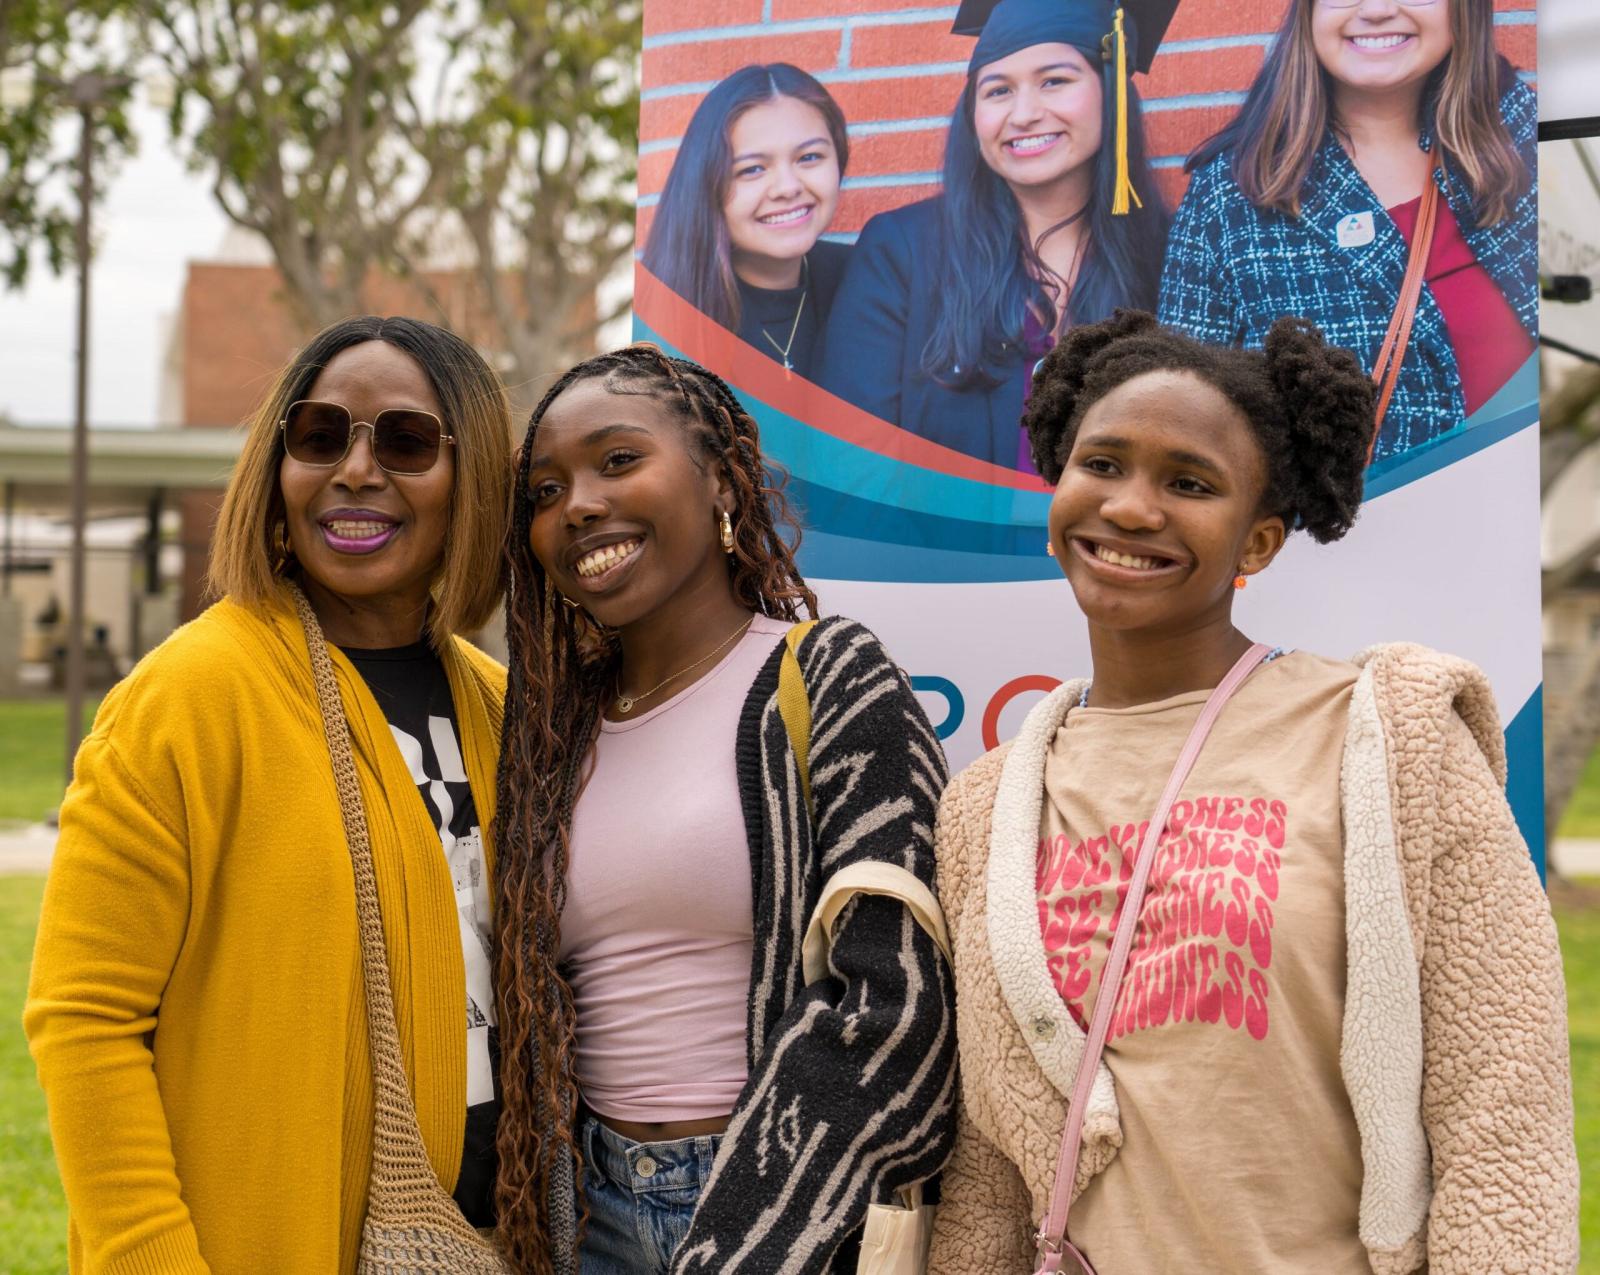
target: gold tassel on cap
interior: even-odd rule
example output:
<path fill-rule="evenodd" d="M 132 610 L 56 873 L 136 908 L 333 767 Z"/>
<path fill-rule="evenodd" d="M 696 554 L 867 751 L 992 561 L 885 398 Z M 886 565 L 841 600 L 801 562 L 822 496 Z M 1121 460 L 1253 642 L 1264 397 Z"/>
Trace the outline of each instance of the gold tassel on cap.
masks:
<path fill-rule="evenodd" d="M 1115 11 L 1113 32 L 1116 105 L 1115 138 L 1116 152 L 1116 174 L 1112 208 L 1113 215 L 1127 215 L 1130 211 L 1130 203 L 1142 209 L 1142 202 L 1133 186 L 1129 173 L 1128 142 L 1128 84 L 1127 45 L 1123 7 L 1119 4 Z"/>

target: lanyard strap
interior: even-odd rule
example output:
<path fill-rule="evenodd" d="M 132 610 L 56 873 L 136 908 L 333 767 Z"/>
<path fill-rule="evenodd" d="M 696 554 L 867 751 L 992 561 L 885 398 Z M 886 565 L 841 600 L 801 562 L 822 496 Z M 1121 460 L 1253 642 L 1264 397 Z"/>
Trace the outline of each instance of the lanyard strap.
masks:
<path fill-rule="evenodd" d="M 1095 1274 L 1087 1259 L 1066 1239 L 1068 1217 L 1087 1105 L 1108 1032 L 1158 844 L 1172 807 L 1219 713 L 1229 698 L 1271 651 L 1259 642 L 1245 652 L 1211 693 L 1185 743 L 1139 845 L 1138 856 L 1103 972 L 1087 1039 L 1078 1065 L 1049 1208 L 1036 1237 L 1038 1262 L 1035 1275 L 1058 1275 L 1064 1255 L 1070 1253 L 1089 1275 Z"/>

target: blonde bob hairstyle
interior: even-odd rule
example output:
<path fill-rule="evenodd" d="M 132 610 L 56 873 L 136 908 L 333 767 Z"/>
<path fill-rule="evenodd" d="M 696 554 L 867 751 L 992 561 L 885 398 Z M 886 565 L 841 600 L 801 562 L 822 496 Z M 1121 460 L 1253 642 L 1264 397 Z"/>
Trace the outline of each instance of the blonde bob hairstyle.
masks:
<path fill-rule="evenodd" d="M 225 493 L 211 547 L 208 583 L 211 591 L 247 606 L 264 606 L 281 594 L 281 578 L 293 578 L 299 569 L 292 557 L 283 563 L 275 546 L 285 518 L 278 476 L 284 451 L 279 426 L 289 404 L 306 397 L 319 374 L 341 351 L 372 341 L 383 341 L 413 358 L 424 371 L 440 403 L 446 432 L 454 436 L 455 479 L 441 565 L 432 585 L 434 602 L 428 624 L 429 639 L 437 649 L 454 633 L 478 631 L 489 621 L 503 591 L 502 547 L 508 524 L 512 478 L 510 404 L 502 381 L 472 346 L 442 327 L 411 318 L 364 316 L 339 321 L 317 334 L 293 358 L 247 424 L 248 436 Z"/>

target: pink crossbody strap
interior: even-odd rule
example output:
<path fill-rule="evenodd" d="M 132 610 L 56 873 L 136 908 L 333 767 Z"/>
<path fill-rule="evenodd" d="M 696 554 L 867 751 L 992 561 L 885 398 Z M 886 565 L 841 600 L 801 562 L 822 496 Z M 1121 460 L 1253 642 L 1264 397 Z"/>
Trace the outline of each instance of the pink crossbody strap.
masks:
<path fill-rule="evenodd" d="M 1087 1106 L 1117 1000 L 1117 994 L 1138 923 L 1142 901 L 1159 841 L 1171 809 L 1222 707 L 1272 649 L 1255 643 L 1234 665 L 1210 695 L 1184 745 L 1139 846 L 1138 855 L 1104 969 L 1092 1019 L 1076 1075 L 1049 1208 L 1035 1240 L 1037 1247 L 1036 1275 L 1058 1275 L 1064 1257 L 1070 1254 L 1089 1275 L 1095 1271 L 1086 1258 L 1066 1239 L 1068 1217 Z"/>

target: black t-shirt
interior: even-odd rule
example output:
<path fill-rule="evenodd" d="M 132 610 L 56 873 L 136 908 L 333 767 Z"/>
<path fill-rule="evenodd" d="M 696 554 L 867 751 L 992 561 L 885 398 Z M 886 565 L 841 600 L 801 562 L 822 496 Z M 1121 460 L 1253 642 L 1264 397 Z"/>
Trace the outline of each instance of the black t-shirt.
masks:
<path fill-rule="evenodd" d="M 820 361 L 823 335 L 829 311 L 849 254 L 850 246 L 821 240 L 806 255 L 801 284 L 791 289 L 765 289 L 736 278 L 741 308 L 738 336 L 776 362 L 785 363 L 784 350 L 788 351 L 788 363 L 796 374 L 814 381 Z"/>
<path fill-rule="evenodd" d="M 453 1196 L 470 1222 L 479 1228 L 494 1225 L 493 1190 L 496 1173 L 495 1132 L 499 1113 L 498 1044 L 492 981 L 492 945 L 490 889 L 476 810 L 463 762 L 450 686 L 440 658 L 425 641 L 408 646 L 377 650 L 342 648 L 373 691 L 438 833 L 453 879 L 466 972 L 467 1010 L 466 1034 L 468 1103 L 462 1166 Z"/>

